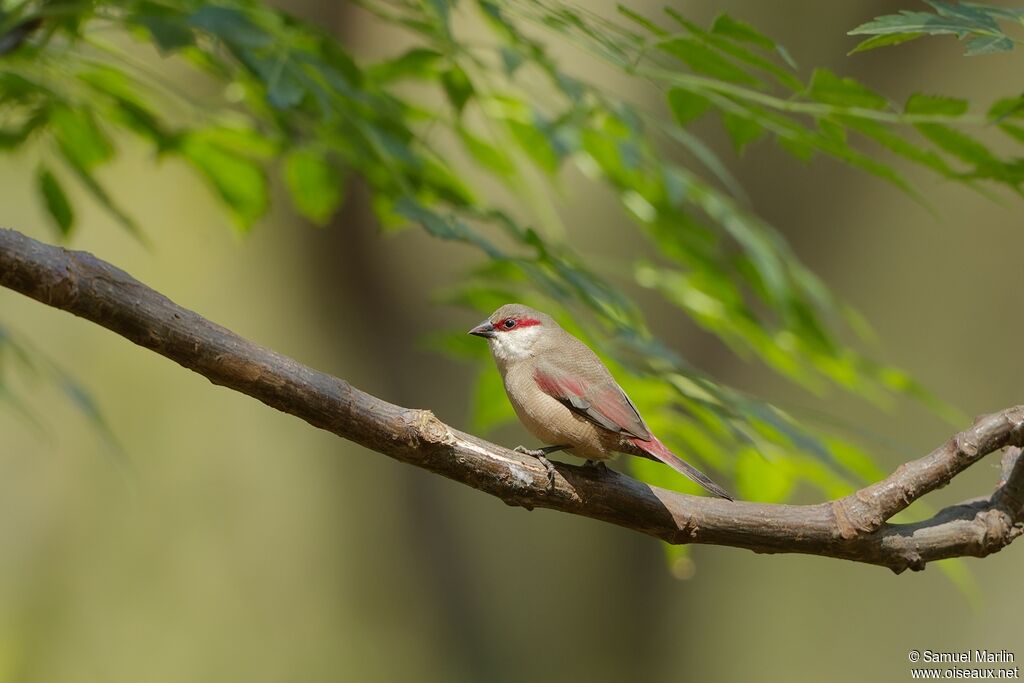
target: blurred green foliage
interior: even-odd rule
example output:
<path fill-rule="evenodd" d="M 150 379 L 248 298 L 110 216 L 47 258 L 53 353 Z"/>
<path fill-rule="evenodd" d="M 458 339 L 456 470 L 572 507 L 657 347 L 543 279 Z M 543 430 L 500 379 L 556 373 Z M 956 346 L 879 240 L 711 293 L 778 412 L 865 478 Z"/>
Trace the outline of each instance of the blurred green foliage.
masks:
<path fill-rule="evenodd" d="M 851 30 L 850 35 L 874 35 L 862 42 L 851 52 L 860 52 L 880 47 L 900 44 L 927 35 L 953 35 L 965 42 L 965 55 L 970 56 L 1009 51 L 1022 41 L 1006 33 L 1000 23 L 1007 22 L 1020 25 L 1024 22 L 1024 8 L 1006 8 L 983 3 L 967 2 L 954 3 L 937 0 L 925 0 L 935 12 L 927 12 L 903 10 L 899 14 L 880 16 Z"/>
<path fill-rule="evenodd" d="M 106 451 L 125 463 L 124 454 L 114 433 L 89 391 L 69 372 L 35 348 L 30 342 L 22 338 L 0 324 L 0 408 L 10 410 L 40 433 L 44 433 L 47 428 L 46 418 L 20 395 L 25 392 L 37 390 L 41 386 L 56 387 L 65 400 L 70 402 L 87 421 L 104 442 Z"/>
<path fill-rule="evenodd" d="M 1020 100 L 1001 100 L 984 116 L 971 114 L 966 101 L 917 94 L 901 107 L 855 80 L 818 68 L 805 82 L 788 52 L 754 27 L 724 14 L 704 29 L 671 9 L 657 22 L 623 7 L 615 20 L 560 1 L 484 0 L 459 2 L 364 0 L 358 3 L 384 23 L 404 28 L 415 46 L 378 63 L 362 64 L 323 30 L 256 1 L 141 0 L 30 0 L 0 3 L 0 147 L 9 154 L 30 146 L 47 150 L 37 171 L 39 195 L 62 239 L 74 233 L 76 214 L 64 186 L 75 181 L 133 233 L 143 238 L 143 227 L 124 211 L 98 171 L 118 155 L 118 140 L 129 135 L 149 145 L 158 158 L 183 161 L 205 180 L 243 233 L 269 211 L 272 178 L 279 177 L 297 212 L 322 225 L 333 216 L 353 175 L 369 186 L 379 223 L 389 230 L 414 223 L 432 235 L 480 250 L 484 262 L 443 300 L 487 312 L 513 299 L 550 311 L 603 354 L 656 432 L 680 451 L 733 476 L 742 497 L 784 501 L 801 482 L 832 497 L 879 473 L 869 458 L 848 441 L 797 421 L 785 411 L 713 381 L 657 341 L 614 273 L 598 272 L 587 263 L 584 247 L 567 243 L 545 197 L 523 204 L 539 184 L 556 183 L 565 166 L 574 165 L 612 192 L 659 257 L 634 262 L 625 276 L 652 291 L 745 357 L 756 358 L 784 377 L 818 394 L 833 385 L 879 403 L 898 393 L 944 411 L 909 375 L 867 357 L 851 342 L 865 326 L 798 259 L 778 232 L 751 211 L 725 164 L 687 128 L 701 116 L 718 119 L 739 153 L 759 139 L 770 139 L 799 160 L 824 155 L 871 174 L 920 199 L 895 163 L 919 165 L 950 181 L 981 189 L 983 182 L 1020 191 L 1024 168 L 1016 159 L 1005 159 L 966 132 L 998 117 L 1002 129 L 1020 142 Z M 649 80 L 664 91 L 666 112 L 654 115 L 563 69 L 544 46 L 547 39 L 565 40 L 630 76 Z M 492 369 L 484 362 L 476 389 L 474 426 L 484 431 L 513 416 Z M 207 88 L 185 94 L 166 84 L 159 58 L 201 74 Z M 639 463 L 636 470 L 648 480 L 688 491 L 694 488 L 671 472 Z M 481 360 L 483 345 L 468 346 L 460 332 L 439 341 L 448 351 Z M 481 186 L 494 181 L 511 191 L 510 201 L 493 200 Z M 467 20 L 487 24 L 487 36 L 460 34 Z M 458 147 L 434 143 L 447 134 Z"/>

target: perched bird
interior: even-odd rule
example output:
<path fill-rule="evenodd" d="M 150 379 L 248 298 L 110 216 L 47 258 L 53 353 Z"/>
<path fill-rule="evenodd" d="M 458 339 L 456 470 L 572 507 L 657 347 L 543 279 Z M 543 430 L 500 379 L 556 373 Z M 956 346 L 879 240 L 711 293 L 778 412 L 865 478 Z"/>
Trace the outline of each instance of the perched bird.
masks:
<path fill-rule="evenodd" d="M 538 457 L 544 462 L 553 481 L 554 471 L 545 455 L 563 450 L 592 462 L 600 462 L 622 453 L 653 459 L 668 465 L 719 497 L 732 500 L 729 494 L 705 475 L 672 453 L 648 428 L 632 402 L 615 381 L 606 367 L 591 349 L 556 323 L 550 316 L 520 304 L 506 304 L 468 333 L 487 339 L 509 399 L 517 415 L 529 432 L 549 446 L 531 451 L 520 446 L 516 450 Z"/>

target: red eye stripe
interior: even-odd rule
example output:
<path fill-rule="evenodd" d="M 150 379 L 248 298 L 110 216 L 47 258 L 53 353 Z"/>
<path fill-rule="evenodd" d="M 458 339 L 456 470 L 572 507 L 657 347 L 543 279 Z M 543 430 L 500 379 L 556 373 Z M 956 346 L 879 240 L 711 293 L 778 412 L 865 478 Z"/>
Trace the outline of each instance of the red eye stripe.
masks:
<path fill-rule="evenodd" d="M 505 318 L 494 325 L 496 331 L 501 332 L 506 332 L 523 327 L 527 327 L 541 324 L 541 321 L 533 318 Z M 506 327 L 506 322 L 512 321 L 516 324 L 511 327 Z"/>

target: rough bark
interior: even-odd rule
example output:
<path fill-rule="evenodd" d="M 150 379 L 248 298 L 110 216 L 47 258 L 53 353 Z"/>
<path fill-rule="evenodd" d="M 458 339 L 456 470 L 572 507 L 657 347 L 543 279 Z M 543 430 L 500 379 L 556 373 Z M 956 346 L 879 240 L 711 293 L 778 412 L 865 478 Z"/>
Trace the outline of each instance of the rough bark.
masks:
<path fill-rule="evenodd" d="M 0 285 L 98 324 L 209 379 L 372 450 L 444 476 L 525 508 L 543 507 L 608 522 L 676 544 L 693 543 L 724 545 L 765 553 L 805 553 L 875 564 L 897 571 L 922 569 L 932 560 L 962 556 L 985 556 L 1003 548 L 1024 532 L 1024 461 L 1018 448 L 1024 444 L 1024 405 L 982 417 L 930 454 L 900 466 L 891 476 L 841 499 L 815 505 L 782 505 L 739 502 L 692 496 L 653 487 L 611 471 L 560 464 L 554 487 L 549 487 L 546 468 L 535 459 L 449 427 L 427 410 L 403 408 L 368 394 L 343 381 L 253 343 L 177 304 L 115 267 L 87 253 L 47 245 L 10 230 L 0 229 Z M 945 484 L 985 455 L 1005 448 L 1002 479 L 991 496 L 945 508 L 928 520 L 910 524 L 890 524 L 887 520 L 923 495 Z"/>

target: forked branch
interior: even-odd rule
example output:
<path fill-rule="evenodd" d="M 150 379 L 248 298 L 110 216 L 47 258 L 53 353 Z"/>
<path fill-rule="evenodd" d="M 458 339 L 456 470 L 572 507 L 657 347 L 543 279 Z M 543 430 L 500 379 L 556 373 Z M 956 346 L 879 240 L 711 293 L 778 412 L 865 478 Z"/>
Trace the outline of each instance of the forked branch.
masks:
<path fill-rule="evenodd" d="M 647 534 L 674 544 L 697 543 L 732 546 L 764 553 L 806 553 L 882 565 L 896 571 L 923 569 L 928 561 L 960 556 L 985 556 L 1003 548 L 1024 532 L 1024 461 L 1018 448 L 1024 444 L 1024 405 L 983 417 L 925 457 L 903 464 L 889 477 L 841 499 L 816 505 L 782 505 L 736 502 L 687 495 L 652 487 L 615 472 L 559 464 L 554 488 L 549 488 L 546 469 L 536 460 L 442 424 L 430 411 L 399 407 L 363 392 L 343 381 L 253 343 L 177 304 L 115 267 L 87 253 L 47 245 L 10 230 L 0 229 L 0 285 L 97 323 L 208 378 L 212 382 L 259 399 L 267 405 L 378 452 L 444 476 L 526 508 L 541 507 L 597 519 Z M 927 521 L 894 525 L 886 521 L 924 494 L 945 484 L 985 455 L 1004 448 L 1003 477 L 991 496 L 943 509 Z"/>

